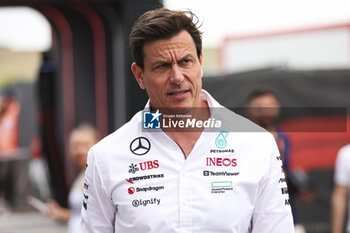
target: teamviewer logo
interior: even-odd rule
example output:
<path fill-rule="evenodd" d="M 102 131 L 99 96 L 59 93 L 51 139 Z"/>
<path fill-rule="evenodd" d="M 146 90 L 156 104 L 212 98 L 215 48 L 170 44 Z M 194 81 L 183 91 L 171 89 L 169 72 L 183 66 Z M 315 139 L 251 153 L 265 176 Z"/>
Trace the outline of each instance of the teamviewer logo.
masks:
<path fill-rule="evenodd" d="M 161 126 L 161 114 L 158 109 L 155 113 L 155 111 L 144 111 L 143 114 L 143 128 L 146 129 L 159 129 Z"/>

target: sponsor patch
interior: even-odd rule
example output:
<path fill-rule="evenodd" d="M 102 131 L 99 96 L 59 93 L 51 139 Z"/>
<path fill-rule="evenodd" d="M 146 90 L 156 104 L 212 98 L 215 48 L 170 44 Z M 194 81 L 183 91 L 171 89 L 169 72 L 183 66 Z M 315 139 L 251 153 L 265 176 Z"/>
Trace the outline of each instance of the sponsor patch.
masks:
<path fill-rule="evenodd" d="M 148 186 L 146 187 L 136 187 L 136 190 L 134 187 L 130 187 L 128 190 L 129 195 L 130 194 L 134 194 L 136 192 L 143 192 L 156 191 L 156 192 L 160 190 L 163 190 L 164 188 L 164 186 Z"/>
<path fill-rule="evenodd" d="M 210 153 L 232 153 L 230 154 L 234 153 L 234 149 L 212 149 L 211 148 Z"/>
<path fill-rule="evenodd" d="M 134 194 L 135 192 L 135 188 L 134 187 L 130 187 L 129 189 L 128 187 L 128 193 L 130 194 Z"/>
<path fill-rule="evenodd" d="M 289 199 L 285 199 L 285 205 L 290 205 L 290 203 Z"/>
<path fill-rule="evenodd" d="M 219 132 L 219 133 L 215 141 L 215 145 L 220 149 L 222 149 L 226 147 L 227 145 L 227 141 L 226 139 L 229 133 L 226 131 L 223 131 Z"/>
<path fill-rule="evenodd" d="M 160 205 L 160 202 L 161 200 L 157 198 L 153 198 L 149 199 L 134 199 L 132 202 L 132 206 L 136 208 L 137 207 L 142 207 L 142 206 L 144 207 L 148 205 Z"/>
<path fill-rule="evenodd" d="M 88 206 L 87 203 L 89 196 L 84 193 L 83 194 L 83 198 L 84 196 L 83 202 L 83 206 L 86 211 Z"/>
<path fill-rule="evenodd" d="M 139 169 L 137 165 L 138 164 L 131 163 L 133 164 L 129 165 L 129 169 L 128 172 L 131 173 L 135 174 L 135 173 L 139 171 Z"/>
<path fill-rule="evenodd" d="M 229 167 L 233 166 L 233 167 L 237 166 L 237 159 L 233 158 L 229 158 L 213 157 L 207 157 L 206 160 L 206 166 L 222 166 Z"/>
<path fill-rule="evenodd" d="M 286 187 L 285 187 L 281 188 L 282 195 L 283 194 L 288 194 L 288 188 Z"/>
<path fill-rule="evenodd" d="M 134 154 L 139 156 L 144 155 L 149 152 L 150 148 L 151 148 L 151 144 L 149 140 L 147 138 L 143 137 L 137 137 L 139 138 L 135 138 L 130 144 L 130 151 Z"/>
<path fill-rule="evenodd" d="M 279 183 L 283 183 L 286 182 L 286 178 L 280 178 L 279 181 Z"/>
<path fill-rule="evenodd" d="M 238 176 L 239 174 L 239 172 L 233 172 L 235 173 L 225 171 L 221 172 L 217 172 L 209 171 L 205 170 L 207 171 L 203 171 L 203 176 Z"/>
<path fill-rule="evenodd" d="M 140 170 L 145 171 L 143 170 L 148 170 L 155 169 L 159 168 L 159 164 L 158 160 L 153 160 L 155 161 L 150 161 L 142 162 L 138 164 L 131 163 L 133 164 L 129 165 L 129 169 L 128 172 L 134 174 Z"/>
<path fill-rule="evenodd" d="M 233 191 L 232 181 L 213 181 L 215 182 L 211 182 L 211 193 L 220 194 L 226 193 L 228 191 Z"/>
<path fill-rule="evenodd" d="M 142 176 L 132 177 L 126 180 L 130 183 L 130 182 L 133 183 L 135 181 L 146 180 L 151 179 L 164 178 L 164 174 L 156 174 L 152 175 L 146 175 Z"/>

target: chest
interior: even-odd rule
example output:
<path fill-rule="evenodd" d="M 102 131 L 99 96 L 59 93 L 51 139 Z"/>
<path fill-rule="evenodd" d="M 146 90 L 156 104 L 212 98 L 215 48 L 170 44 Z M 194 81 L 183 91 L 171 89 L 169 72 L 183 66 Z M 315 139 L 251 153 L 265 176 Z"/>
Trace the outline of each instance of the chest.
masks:
<path fill-rule="evenodd" d="M 249 219 L 252 213 L 258 187 L 263 171 L 263 161 L 259 161 L 259 156 L 251 154 L 256 152 L 250 148 L 230 142 L 224 147 L 219 148 L 215 141 L 216 137 L 212 137 L 207 140 L 195 145 L 189 156 L 185 159 L 182 151 L 176 143 L 166 143 L 150 141 L 152 150 L 142 156 L 131 156 L 116 163 L 113 169 L 120 172 L 114 172 L 108 187 L 112 199 L 118 208 L 116 219 L 116 224 L 121 228 L 133 225 L 141 231 L 148 228 L 163 229 L 167 232 L 172 232 L 185 224 L 195 232 L 212 232 L 221 228 L 225 232 L 236 232 L 231 230 L 236 226 L 247 227 L 237 223 L 245 219 Z"/>

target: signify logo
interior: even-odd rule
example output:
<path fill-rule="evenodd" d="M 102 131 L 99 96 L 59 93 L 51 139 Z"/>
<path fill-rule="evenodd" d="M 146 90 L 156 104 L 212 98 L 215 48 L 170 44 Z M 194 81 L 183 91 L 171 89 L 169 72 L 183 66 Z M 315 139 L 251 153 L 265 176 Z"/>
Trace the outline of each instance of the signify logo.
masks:
<path fill-rule="evenodd" d="M 160 199 L 156 198 L 152 198 L 150 199 L 145 199 L 147 200 L 139 199 L 135 199 L 132 201 L 132 205 L 135 207 L 143 206 L 152 205 L 160 205 Z"/>

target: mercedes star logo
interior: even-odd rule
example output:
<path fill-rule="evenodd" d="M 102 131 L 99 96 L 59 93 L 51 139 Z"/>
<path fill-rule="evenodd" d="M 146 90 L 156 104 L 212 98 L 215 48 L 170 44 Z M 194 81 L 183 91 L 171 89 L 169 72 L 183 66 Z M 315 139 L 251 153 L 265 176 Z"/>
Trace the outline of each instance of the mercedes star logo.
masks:
<path fill-rule="evenodd" d="M 144 137 L 139 137 L 137 138 L 136 138 L 131 142 L 130 147 L 131 152 L 136 155 L 143 155 L 147 153 L 150 150 L 151 146 L 151 145 L 148 139 Z"/>

